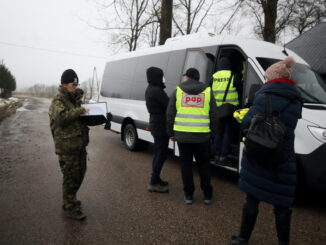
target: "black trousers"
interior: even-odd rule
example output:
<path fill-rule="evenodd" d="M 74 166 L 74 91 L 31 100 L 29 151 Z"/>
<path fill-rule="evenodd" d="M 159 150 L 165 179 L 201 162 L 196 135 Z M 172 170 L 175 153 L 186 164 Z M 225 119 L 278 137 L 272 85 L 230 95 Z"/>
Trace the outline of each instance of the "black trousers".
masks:
<path fill-rule="evenodd" d="M 260 200 L 259 200 L 252 196 L 247 194 L 246 202 L 243 207 L 242 219 L 241 223 L 240 232 L 239 236 L 248 240 L 249 240 L 253 229 L 255 225 L 258 213 Z M 290 207 L 286 207 L 277 205 L 274 205 L 274 212 L 276 224 L 277 234 L 279 241 L 283 244 L 289 244 L 290 233 L 291 211 Z"/>
<path fill-rule="evenodd" d="M 152 174 L 150 184 L 154 185 L 159 183 L 161 170 L 162 170 L 163 165 L 167 158 L 169 139 L 170 138 L 166 135 L 167 136 L 162 136 L 158 137 L 154 136 L 154 155 L 152 163 Z"/>
<path fill-rule="evenodd" d="M 203 191 L 206 198 L 212 198 L 212 187 L 210 183 L 210 166 L 209 162 L 210 152 L 210 141 L 202 143 L 184 143 L 178 142 L 179 152 L 180 150 L 181 169 L 185 195 L 192 196 L 194 192 L 195 188 L 193 178 L 193 172 L 192 168 L 193 164 L 193 156 L 195 158 L 198 168 L 200 179 L 200 186 Z"/>

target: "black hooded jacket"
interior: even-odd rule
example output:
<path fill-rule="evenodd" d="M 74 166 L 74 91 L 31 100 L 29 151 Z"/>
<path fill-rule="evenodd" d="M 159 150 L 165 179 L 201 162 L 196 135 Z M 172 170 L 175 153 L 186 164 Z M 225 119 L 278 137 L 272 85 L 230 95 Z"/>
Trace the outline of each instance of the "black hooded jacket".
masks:
<path fill-rule="evenodd" d="M 163 82 L 163 71 L 159 68 L 153 67 L 147 68 L 147 79 L 149 84 L 145 92 L 145 97 L 147 109 L 150 115 L 150 126 L 151 134 L 155 137 L 160 137 L 167 136 L 166 129 L 166 111 L 168 104 L 169 98 L 164 90 L 165 86 Z"/>
<path fill-rule="evenodd" d="M 210 125 L 211 133 L 197 133 L 185 132 L 173 131 L 173 127 L 176 114 L 176 89 L 171 96 L 170 99 L 167 112 L 167 128 L 168 136 L 170 137 L 174 136 L 175 140 L 182 143 L 201 143 L 209 141 L 211 136 L 212 138 L 215 134 L 215 128 L 217 124 L 218 120 L 217 115 L 217 107 L 215 99 L 211 90 L 210 110 L 209 114 L 210 120 Z M 191 79 L 187 81 L 180 84 L 180 88 L 185 92 L 189 94 L 196 95 L 204 91 L 207 87 L 207 85 L 197 80 Z"/>

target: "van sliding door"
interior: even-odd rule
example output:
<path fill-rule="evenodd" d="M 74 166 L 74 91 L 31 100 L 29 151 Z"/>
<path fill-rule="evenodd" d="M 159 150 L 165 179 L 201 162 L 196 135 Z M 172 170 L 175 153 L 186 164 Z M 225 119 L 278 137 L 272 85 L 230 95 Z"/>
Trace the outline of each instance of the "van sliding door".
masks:
<path fill-rule="evenodd" d="M 205 82 L 206 80 L 206 76 L 208 61 L 208 59 L 205 53 L 200 49 L 187 49 L 186 54 L 186 56 L 183 68 L 183 73 L 181 74 L 185 74 L 186 70 L 190 68 L 195 68 L 199 71 L 200 75 L 200 81 Z"/>

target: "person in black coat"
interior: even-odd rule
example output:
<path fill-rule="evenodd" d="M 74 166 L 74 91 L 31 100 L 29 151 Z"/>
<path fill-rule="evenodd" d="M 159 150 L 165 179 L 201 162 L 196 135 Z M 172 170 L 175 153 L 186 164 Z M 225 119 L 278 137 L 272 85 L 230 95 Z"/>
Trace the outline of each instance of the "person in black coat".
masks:
<path fill-rule="evenodd" d="M 285 60 L 274 64 L 266 70 L 265 75 L 267 81 L 261 89 L 256 93 L 254 101 L 249 111 L 245 116 L 241 125 L 241 129 L 245 131 L 249 128 L 252 119 L 257 113 L 266 113 L 266 94 L 271 95 L 272 105 L 273 110 L 280 111 L 280 118 L 286 128 L 286 133 L 282 148 L 283 158 L 282 162 L 277 162 L 273 163 L 272 167 L 267 167 L 262 160 L 257 160 L 254 156 L 249 157 L 244 150 L 241 165 L 239 188 L 247 194 L 246 202 L 243 207 L 242 219 L 240 230 L 240 234 L 231 238 L 231 245 L 247 245 L 255 224 L 258 213 L 259 202 L 263 201 L 274 205 L 274 210 L 278 239 L 280 245 L 285 245 L 289 244 L 291 212 L 290 208 L 294 200 L 296 185 L 296 162 L 294 148 L 294 131 L 296 127 L 298 119 L 301 118 L 302 104 L 300 95 L 296 89 L 294 81 L 290 80 L 291 68 L 294 64 L 294 59 L 288 56 Z"/>
<path fill-rule="evenodd" d="M 180 84 L 170 97 L 170 99 L 167 111 L 167 131 L 170 138 L 177 142 L 180 155 L 181 167 L 181 171 L 184 188 L 183 187 L 185 204 L 191 205 L 195 188 L 193 177 L 193 159 L 195 158 L 199 172 L 200 180 L 200 186 L 203 191 L 204 197 L 204 204 L 210 205 L 212 200 L 213 190 L 211 182 L 209 158 L 210 154 L 210 138 L 215 135 L 215 128 L 217 120 L 217 108 L 215 99 L 211 90 L 207 85 L 199 81 L 200 75 L 197 69 L 193 68 L 189 68 L 186 72 L 185 77 L 186 80 Z M 179 124 L 181 122 L 177 120 L 178 117 L 182 119 L 186 118 L 188 119 L 203 120 L 200 116 L 206 117 L 207 115 L 208 123 L 204 126 L 209 127 L 209 131 L 201 131 L 196 128 L 204 125 L 197 125 L 200 124 L 205 124 L 205 120 L 201 123 L 195 122 L 185 122 L 189 125 Z M 186 104 L 184 98 L 194 97 L 206 94 L 205 91 L 211 95 L 204 98 L 204 105 L 199 105 L 195 103 L 190 105 Z M 199 107 L 202 108 L 209 107 L 208 115 L 200 114 L 195 115 L 191 108 L 196 109 Z M 182 112 L 180 112 L 180 108 L 188 108 L 188 113 L 182 116 Z M 188 127 L 181 130 L 176 128 L 176 125 L 180 125 Z M 183 93 L 178 95 L 178 89 Z M 182 103 L 179 107 L 178 105 L 178 101 Z"/>
<path fill-rule="evenodd" d="M 161 170 L 166 159 L 168 150 L 169 138 L 166 131 L 166 111 L 168 104 L 169 98 L 164 90 L 165 86 L 163 82 L 163 71 L 159 68 L 155 67 L 151 67 L 147 69 L 147 79 L 149 84 L 147 88 L 145 93 L 145 97 L 147 109 L 150 115 L 150 127 L 151 133 L 154 138 L 154 155 L 152 163 L 152 173 L 150 182 L 147 189 L 151 192 L 159 192 L 164 193 L 168 192 L 168 182 L 161 179 L 160 176 Z"/>

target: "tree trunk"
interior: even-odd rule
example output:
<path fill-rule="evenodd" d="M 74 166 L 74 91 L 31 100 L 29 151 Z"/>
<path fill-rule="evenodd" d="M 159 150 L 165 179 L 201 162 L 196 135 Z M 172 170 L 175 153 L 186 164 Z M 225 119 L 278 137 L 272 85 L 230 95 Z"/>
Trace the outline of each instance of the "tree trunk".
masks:
<path fill-rule="evenodd" d="M 264 12 L 264 16 L 265 22 L 263 32 L 263 36 L 264 40 L 273 43 L 275 43 L 276 39 L 276 29 L 277 9 L 278 0 L 262 0 L 262 4 Z"/>
<path fill-rule="evenodd" d="M 173 0 L 162 0 L 161 14 L 160 25 L 160 38 L 159 45 L 163 45 L 167 39 L 171 37 L 172 29 L 172 18 L 173 4 Z"/>

